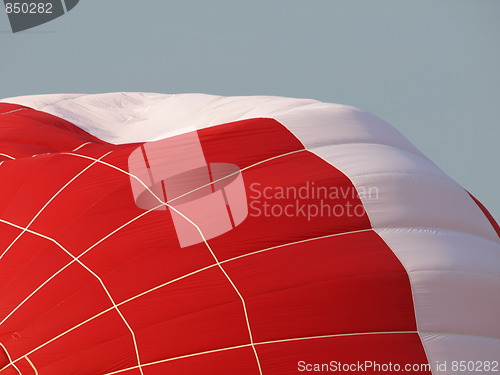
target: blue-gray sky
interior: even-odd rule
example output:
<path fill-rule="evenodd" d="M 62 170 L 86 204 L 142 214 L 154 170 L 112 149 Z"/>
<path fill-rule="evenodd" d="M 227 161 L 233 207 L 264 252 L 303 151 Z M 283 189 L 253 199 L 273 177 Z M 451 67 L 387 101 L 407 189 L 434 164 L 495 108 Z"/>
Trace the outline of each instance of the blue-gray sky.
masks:
<path fill-rule="evenodd" d="M 480 199 L 498 220 L 500 213 L 499 185 L 500 133 L 500 0 L 242 0 L 80 0 L 80 4 L 64 16 L 37 28 L 16 34 L 11 33 L 6 14 L 0 12 L 0 97 L 52 93 L 96 93 L 120 91 L 142 91 L 166 93 L 200 92 L 224 95 L 273 95 L 310 98 L 351 105 L 370 111 L 394 125 L 448 174 Z"/>

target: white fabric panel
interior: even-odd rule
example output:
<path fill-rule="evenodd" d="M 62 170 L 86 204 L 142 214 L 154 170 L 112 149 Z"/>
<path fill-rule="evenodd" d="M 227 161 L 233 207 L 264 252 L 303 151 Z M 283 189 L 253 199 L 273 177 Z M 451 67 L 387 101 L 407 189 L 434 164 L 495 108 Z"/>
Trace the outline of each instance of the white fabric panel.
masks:
<path fill-rule="evenodd" d="M 500 251 L 498 242 L 491 241 L 477 236 L 459 232 L 430 229 L 394 229 L 381 229 L 375 230 L 389 246 L 404 265 L 408 273 L 412 287 L 417 320 L 419 330 L 430 332 L 450 332 L 458 334 L 485 336 L 500 338 Z"/>
<path fill-rule="evenodd" d="M 427 227 L 447 229 L 466 232 L 494 240 L 496 237 L 496 233 L 484 214 L 464 189 L 443 179 L 407 174 L 380 174 L 374 175 L 354 177 L 352 180 L 357 189 L 366 186 L 377 186 L 379 192 L 378 199 L 371 199 L 362 201 L 374 228 L 395 227 Z"/>
<path fill-rule="evenodd" d="M 374 228 L 397 227 L 426 227 L 446 229 L 470 233 L 494 240 L 499 239 L 493 228 L 481 210 L 465 190 L 427 159 L 403 150 L 385 145 L 354 144 L 321 147 L 311 150 L 346 174 L 351 180 L 359 192 L 370 189 L 379 192 L 376 196 L 361 198 Z"/>
<path fill-rule="evenodd" d="M 405 265 L 408 273 L 426 270 L 439 270 L 483 274 L 497 278 L 500 284 L 500 250 L 498 241 L 493 241 L 466 233 L 439 229 L 427 228 L 385 228 L 375 230 L 391 248 L 396 249 L 396 255 Z M 500 303 L 500 299 L 494 299 L 496 303 Z M 497 328 L 500 329 L 500 323 Z"/>
<path fill-rule="evenodd" d="M 397 146 L 392 147 L 386 144 L 366 143 L 359 142 L 355 144 L 349 144 L 329 145 L 321 147 L 308 148 L 321 157 L 330 161 L 339 169 L 348 169 L 350 177 L 362 176 L 371 174 L 390 173 L 397 174 L 395 173 L 418 175 L 431 176 L 444 179 L 450 182 L 456 183 L 431 161 L 429 159 L 421 157 L 419 153 L 414 153 L 412 149 L 408 151 Z"/>
<path fill-rule="evenodd" d="M 426 332 L 420 332 L 420 336 L 424 344 L 434 375 L 455 375 L 460 374 L 475 375 L 498 374 L 500 371 L 500 363 L 496 368 L 495 372 L 491 367 L 488 372 L 484 368 L 486 362 L 500 361 L 500 340 L 494 338 L 474 336 L 447 334 L 438 334 Z M 465 363 L 465 365 L 472 366 L 470 371 L 453 371 L 453 365 L 460 365 L 460 363 L 453 363 L 453 361 L 472 361 L 475 363 Z M 482 366 L 482 371 L 478 370 L 478 366 Z"/>
<path fill-rule="evenodd" d="M 81 96 L 85 96 L 85 94 L 47 94 L 45 95 L 34 95 L 14 97 L 12 98 L 1 99 L 0 102 L 10 103 L 17 104 L 37 109 L 40 109 L 49 105 L 67 100 L 72 100 L 77 98 Z"/>
<path fill-rule="evenodd" d="M 411 276 L 411 280 L 419 330 L 435 332 L 448 332 L 479 335 L 500 338 L 500 324 L 498 324 L 500 315 L 500 304 L 499 300 L 500 278 L 489 275 L 435 269 L 415 272 Z"/>
<path fill-rule="evenodd" d="M 310 105 L 297 107 L 286 112 L 272 114 L 273 118 L 284 124 L 310 149 L 326 145 L 358 143 L 370 143 L 391 145 L 414 153 L 426 158 L 423 154 L 410 143 L 405 137 L 386 122 L 367 112 L 353 107 L 335 104 L 323 103 L 315 103 Z"/>

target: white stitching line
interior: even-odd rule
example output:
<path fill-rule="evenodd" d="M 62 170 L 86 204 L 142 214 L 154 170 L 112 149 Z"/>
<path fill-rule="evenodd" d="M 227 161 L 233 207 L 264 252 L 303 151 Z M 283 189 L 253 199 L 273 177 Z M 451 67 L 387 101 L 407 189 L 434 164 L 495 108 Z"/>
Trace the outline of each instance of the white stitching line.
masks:
<path fill-rule="evenodd" d="M 78 151 L 78 150 L 87 145 L 93 143 L 91 142 L 87 142 L 83 144 L 72 150 L 72 152 Z"/>
<path fill-rule="evenodd" d="M 93 143 L 91 142 L 87 142 L 83 144 L 72 150 L 72 152 L 78 151 L 79 150 L 83 147 L 87 145 Z M 0 153 L 0 156 L 3 156 L 8 158 L 12 160 L 16 160 L 16 158 L 4 153 Z M 45 153 L 47 154 L 38 154 L 30 155 L 33 157 L 41 155 L 51 154 L 49 153 Z M 4 162 L 3 160 L 0 164 L 0 165 Z"/>
<path fill-rule="evenodd" d="M 105 292 L 109 298 L 113 306 L 116 310 L 131 333 L 133 339 L 137 357 L 140 366 L 140 361 L 138 349 L 135 334 L 132 330 L 129 324 L 125 318 L 122 314 L 101 278 L 83 263 L 72 254 L 57 241 L 52 238 L 31 230 L 25 228 L 25 232 L 33 234 L 49 240 L 54 243 L 59 247 L 75 261 L 79 264 L 97 279 L 101 285 Z M 23 229 L 23 227 L 17 225 L 4 220 L 0 219 L 0 222 L 10 225 L 19 229 Z M 19 360 L 23 358 L 22 356 L 9 364 L 13 364 Z M 0 368 L 0 372 L 5 369 L 8 365 L 1 369 Z M 30 355 L 32 352 L 25 354 L 26 355 Z M 142 375 L 142 368 L 141 373 Z"/>
<path fill-rule="evenodd" d="M 110 151 L 98 159 L 87 166 L 82 170 L 78 173 L 54 194 L 37 213 L 23 230 L 11 243 L 0 256 L 0 261 L 4 256 L 12 247 L 26 231 L 33 223 L 38 217 L 59 194 L 74 181 L 86 171 L 94 165 L 101 159 L 110 154 L 113 151 Z"/>
<path fill-rule="evenodd" d="M 8 158 L 12 160 L 16 160 L 17 159 L 13 157 L 4 153 L 0 153 L 0 156 L 3 156 Z"/>
<path fill-rule="evenodd" d="M 275 246 L 239 256 L 222 261 L 221 264 L 231 262 L 245 257 L 254 255 L 280 248 L 297 244 L 338 236 L 372 231 L 372 228 L 368 229 L 346 232 L 332 234 L 288 243 Z M 118 307 L 130 302 L 145 295 L 181 280 L 217 266 L 218 264 L 214 263 L 210 265 L 191 272 L 154 287 L 129 298 L 117 304 Z M 56 336 L 26 354 L 29 355 L 62 337 L 76 329 L 114 309 L 114 307 L 109 308 L 104 310 Z M 163 206 L 162 204 L 157 207 Z M 155 209 L 151 209 L 149 212 Z"/>
<path fill-rule="evenodd" d="M 24 356 L 24 357 L 26 360 L 30 365 L 33 368 L 35 375 L 39 375 L 37 368 L 35 367 L 33 363 L 28 357 L 29 356 Z"/>
<path fill-rule="evenodd" d="M 385 332 L 369 332 L 355 333 L 337 334 L 318 336 L 303 337 L 269 341 L 255 343 L 255 345 L 267 345 L 288 342 L 292 342 L 308 340 L 342 337 L 357 336 L 375 335 L 398 334 L 412 334 L 419 333 L 416 331 L 389 331 Z M 161 360 L 148 363 L 142 365 L 143 367 L 150 366 L 187 358 L 203 355 L 232 350 L 249 347 L 251 344 L 244 344 L 242 345 L 227 347 L 218 349 L 195 353 L 185 355 Z M 107 373 L 102 375 L 113 375 L 136 369 L 136 367 L 131 367 Z"/>
<path fill-rule="evenodd" d="M 264 249 L 255 251 L 247 254 L 245 254 L 232 258 L 226 260 L 221 262 L 222 263 L 230 262 L 236 260 L 261 253 L 280 248 L 284 247 L 298 244 L 318 240 L 328 238 L 344 235 L 360 233 L 373 231 L 373 227 L 368 229 L 356 230 L 352 231 L 337 233 L 310 238 L 302 240 L 292 242 L 278 245 Z"/>
<path fill-rule="evenodd" d="M 13 113 L 20 111 L 28 110 L 32 108 L 18 108 L 18 109 L 6 112 L 0 113 L 0 115 L 5 115 Z M 1 104 L 6 104 L 2 102 L 3 103 L 0 103 Z"/>
<path fill-rule="evenodd" d="M 12 360 L 10 355 L 5 345 L 0 342 L 0 346 L 2 347 L 5 352 L 10 363 L 4 367 L 4 368 L 0 370 L 0 372 L 4 369 L 8 368 L 11 365 L 15 368 L 20 375 L 22 375 L 22 373 Z"/>

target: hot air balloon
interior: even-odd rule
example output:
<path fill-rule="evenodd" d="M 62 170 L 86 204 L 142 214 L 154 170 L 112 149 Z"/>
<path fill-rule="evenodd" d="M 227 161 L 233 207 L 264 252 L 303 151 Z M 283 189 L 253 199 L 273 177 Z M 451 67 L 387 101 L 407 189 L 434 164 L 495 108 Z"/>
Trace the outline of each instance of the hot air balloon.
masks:
<path fill-rule="evenodd" d="M 351 107 L 305 99 L 273 97 L 227 97 L 199 94 L 116 93 L 93 95 L 42 95 L 4 99 L 0 106 L 0 375 L 163 375 L 224 374 L 250 375 L 403 373 L 416 374 L 496 373 L 500 354 L 500 255 L 499 226 L 481 203 L 442 171 L 389 124 L 367 112 Z"/>

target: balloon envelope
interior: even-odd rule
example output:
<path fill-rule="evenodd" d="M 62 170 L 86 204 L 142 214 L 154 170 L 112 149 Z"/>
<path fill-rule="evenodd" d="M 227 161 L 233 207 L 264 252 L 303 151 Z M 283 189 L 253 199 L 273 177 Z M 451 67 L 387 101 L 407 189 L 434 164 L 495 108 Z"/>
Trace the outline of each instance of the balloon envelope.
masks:
<path fill-rule="evenodd" d="M 162 95 L 137 92 L 95 95 L 50 95 L 4 99 L 0 107 L 0 374 L 64 374 L 111 375 L 210 374 L 269 375 L 341 371 L 354 374 L 406 369 L 407 373 L 430 374 L 446 363 L 451 374 L 452 361 L 497 362 L 500 351 L 500 251 L 497 224 L 485 208 L 386 122 L 355 108 L 312 100 L 271 97 L 222 97 L 198 94 Z"/>

